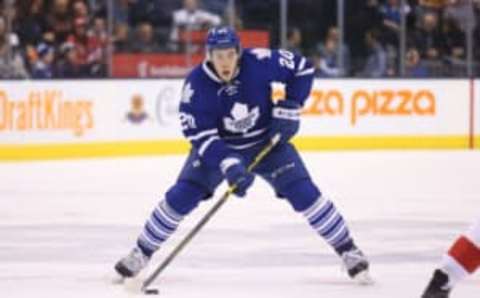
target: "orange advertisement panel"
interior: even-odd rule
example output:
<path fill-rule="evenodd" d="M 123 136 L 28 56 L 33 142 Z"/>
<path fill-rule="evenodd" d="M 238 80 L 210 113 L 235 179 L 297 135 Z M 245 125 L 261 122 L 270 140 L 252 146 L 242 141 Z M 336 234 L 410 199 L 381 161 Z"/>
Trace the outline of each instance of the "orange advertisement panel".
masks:
<path fill-rule="evenodd" d="M 81 81 L 21 81 L 4 82 L 0 84 L 0 144 L 36 144 L 59 143 L 76 143 L 135 140 L 174 139 L 182 139 L 181 131 L 178 119 L 178 105 L 181 95 L 182 80 L 110 80 L 106 81 L 94 80 L 83 80 Z"/>
<path fill-rule="evenodd" d="M 445 135 L 469 136 L 470 110 L 470 88 L 468 80 L 316 80 L 309 98 L 306 103 L 303 113 L 303 124 L 302 133 L 309 135 Z"/>

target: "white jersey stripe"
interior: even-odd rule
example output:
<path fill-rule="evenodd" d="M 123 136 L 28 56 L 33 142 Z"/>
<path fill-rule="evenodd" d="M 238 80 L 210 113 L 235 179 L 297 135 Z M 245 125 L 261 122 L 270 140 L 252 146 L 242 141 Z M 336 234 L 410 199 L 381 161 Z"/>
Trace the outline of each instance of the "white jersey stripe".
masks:
<path fill-rule="evenodd" d="M 192 136 L 188 136 L 187 139 L 190 141 L 195 141 L 210 135 L 218 134 L 218 129 L 211 129 L 209 130 L 205 130 L 198 133 Z"/>
<path fill-rule="evenodd" d="M 314 68 L 310 68 L 308 69 L 307 69 L 303 71 L 296 73 L 295 76 L 303 76 L 313 74 L 315 70 Z"/>
<path fill-rule="evenodd" d="M 263 128 L 251 132 L 236 136 L 228 136 L 223 138 L 224 140 L 228 140 L 241 139 L 254 137 L 259 135 L 263 133 L 267 130 L 267 128 Z"/>
<path fill-rule="evenodd" d="M 302 71 L 304 69 L 306 62 L 307 61 L 305 57 L 303 57 L 299 65 L 298 70 L 298 71 Z"/>
<path fill-rule="evenodd" d="M 254 146 L 262 142 L 262 140 L 258 140 L 260 141 L 257 141 L 249 143 L 242 145 L 235 145 L 227 144 L 228 147 L 233 149 L 240 150 L 246 149 Z"/>
<path fill-rule="evenodd" d="M 211 144 L 215 141 L 220 139 L 220 137 L 218 136 L 212 136 L 207 139 L 207 140 L 203 142 L 198 151 L 199 155 L 202 156 Z"/>

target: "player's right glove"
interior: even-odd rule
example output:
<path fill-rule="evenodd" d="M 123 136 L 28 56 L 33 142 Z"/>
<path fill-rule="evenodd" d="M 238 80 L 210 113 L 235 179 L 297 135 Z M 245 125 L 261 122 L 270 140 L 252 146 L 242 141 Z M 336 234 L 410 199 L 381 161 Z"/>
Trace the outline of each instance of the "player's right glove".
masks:
<path fill-rule="evenodd" d="M 232 155 L 222 160 L 220 167 L 230 187 L 236 185 L 234 192 L 234 194 L 240 197 L 244 197 L 248 189 L 253 183 L 255 177 L 252 173 L 248 172 L 244 164 L 241 156 L 236 155 Z"/>
<path fill-rule="evenodd" d="M 286 99 L 278 102 L 273 108 L 272 113 L 272 117 L 270 131 L 270 137 L 272 137 L 279 134 L 281 138 L 279 142 L 282 143 L 286 143 L 298 132 L 300 124 L 300 117 L 301 105 L 295 101 Z"/>

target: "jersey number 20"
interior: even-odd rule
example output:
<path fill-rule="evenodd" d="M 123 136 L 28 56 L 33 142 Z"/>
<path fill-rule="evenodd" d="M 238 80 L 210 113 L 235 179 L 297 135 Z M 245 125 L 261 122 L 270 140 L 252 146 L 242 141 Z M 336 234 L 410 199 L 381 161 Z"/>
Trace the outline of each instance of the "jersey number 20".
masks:
<path fill-rule="evenodd" d="M 280 56 L 279 61 L 279 63 L 280 65 L 287 68 L 287 69 L 294 70 L 295 67 L 294 62 L 294 55 L 292 52 L 285 50 L 278 50 Z"/>

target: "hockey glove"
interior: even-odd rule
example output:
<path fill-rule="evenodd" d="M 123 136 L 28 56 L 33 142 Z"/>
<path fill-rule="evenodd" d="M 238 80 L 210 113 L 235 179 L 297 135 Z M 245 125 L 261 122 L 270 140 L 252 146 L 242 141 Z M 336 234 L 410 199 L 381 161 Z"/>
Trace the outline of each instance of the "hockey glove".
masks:
<path fill-rule="evenodd" d="M 235 155 L 225 158 L 221 163 L 221 169 L 228 183 L 231 187 L 235 185 L 236 187 L 233 193 L 239 197 L 244 197 L 248 189 L 253 183 L 255 177 L 252 173 L 248 172 L 240 156 Z"/>
<path fill-rule="evenodd" d="M 300 117 L 301 105 L 293 100 L 281 100 L 273 107 L 272 114 L 272 118 L 270 132 L 270 138 L 277 134 L 281 136 L 279 143 L 286 143 L 298 132 L 300 123 Z"/>

